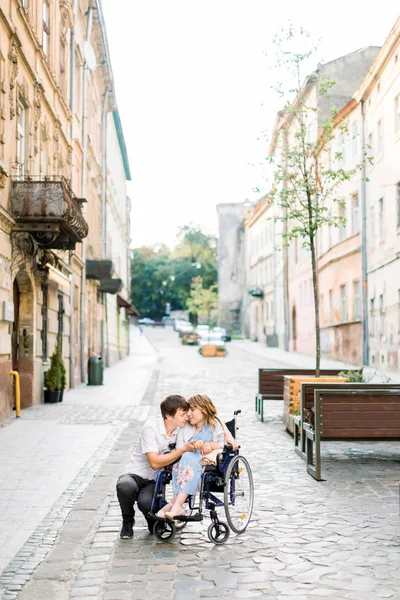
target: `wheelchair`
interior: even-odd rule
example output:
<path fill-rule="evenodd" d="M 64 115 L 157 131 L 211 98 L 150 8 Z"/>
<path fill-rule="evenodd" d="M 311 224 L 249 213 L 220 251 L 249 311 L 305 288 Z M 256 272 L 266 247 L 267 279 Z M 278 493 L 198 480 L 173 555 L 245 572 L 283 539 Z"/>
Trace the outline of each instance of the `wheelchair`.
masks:
<path fill-rule="evenodd" d="M 155 521 L 153 532 L 156 538 L 163 542 L 171 541 L 178 531 L 182 530 L 188 522 L 201 522 L 204 518 L 203 511 L 209 511 L 211 522 L 208 528 L 208 539 L 215 544 L 222 544 L 226 542 L 230 534 L 230 530 L 237 534 L 241 534 L 246 530 L 251 518 L 254 500 L 254 486 L 252 473 L 248 461 L 229 445 L 225 445 L 217 457 L 217 464 L 205 467 L 202 475 L 199 492 L 195 495 L 189 496 L 186 502 L 188 515 L 182 516 L 176 516 L 174 520 L 157 517 L 156 513 L 167 504 L 166 495 L 166 489 L 172 478 L 172 465 L 163 468 L 157 473 L 151 508 L 149 515 Z M 233 419 L 225 424 L 235 439 L 237 434 L 237 416 L 242 410 L 235 410 Z M 225 509 L 226 522 L 219 519 L 216 509 L 221 507 Z"/>

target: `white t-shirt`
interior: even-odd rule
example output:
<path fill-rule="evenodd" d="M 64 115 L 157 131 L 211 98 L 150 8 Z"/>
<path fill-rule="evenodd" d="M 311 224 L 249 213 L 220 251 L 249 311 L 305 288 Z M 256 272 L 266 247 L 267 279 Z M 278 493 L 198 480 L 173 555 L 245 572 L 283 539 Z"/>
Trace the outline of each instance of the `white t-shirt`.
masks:
<path fill-rule="evenodd" d="M 151 468 L 147 458 L 146 453 L 151 452 L 155 452 L 161 455 L 169 452 L 169 444 L 173 444 L 177 442 L 178 427 L 173 431 L 170 436 L 167 435 L 163 418 L 160 416 L 155 419 L 149 420 L 144 426 L 142 430 L 133 455 L 123 471 L 123 474 L 135 474 L 145 479 L 154 480 L 156 471 Z"/>
<path fill-rule="evenodd" d="M 196 430 L 195 426 L 186 423 L 184 427 L 178 429 L 177 442 L 176 448 L 178 449 L 185 445 L 194 434 Z M 222 427 L 218 421 L 217 421 L 213 434 L 212 442 L 217 443 L 223 448 L 224 444 L 224 431 Z"/>

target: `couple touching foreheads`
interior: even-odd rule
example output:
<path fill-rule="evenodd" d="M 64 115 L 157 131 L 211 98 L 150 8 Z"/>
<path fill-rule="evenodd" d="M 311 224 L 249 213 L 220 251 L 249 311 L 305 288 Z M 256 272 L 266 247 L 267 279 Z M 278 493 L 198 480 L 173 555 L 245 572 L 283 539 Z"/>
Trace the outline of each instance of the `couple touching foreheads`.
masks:
<path fill-rule="evenodd" d="M 120 537 L 124 539 L 132 538 L 135 512 L 134 508 L 135 502 L 146 519 L 150 533 L 152 533 L 155 520 L 149 516 L 155 483 L 156 471 L 174 462 L 172 482 L 173 498 L 156 516 L 171 519 L 184 513 L 183 505 L 188 496 L 195 493 L 199 486 L 203 469 L 202 458 L 217 449 L 223 448 L 224 444 L 230 444 L 236 449 L 237 444 L 223 422 L 219 420 L 215 405 L 206 394 L 197 394 L 187 400 L 181 395 L 170 395 L 160 403 L 161 415 L 157 418 L 147 421 L 142 430 L 133 455 L 118 480 L 116 488 L 123 521 Z M 176 444 L 175 450 L 170 451 L 170 444 Z"/>

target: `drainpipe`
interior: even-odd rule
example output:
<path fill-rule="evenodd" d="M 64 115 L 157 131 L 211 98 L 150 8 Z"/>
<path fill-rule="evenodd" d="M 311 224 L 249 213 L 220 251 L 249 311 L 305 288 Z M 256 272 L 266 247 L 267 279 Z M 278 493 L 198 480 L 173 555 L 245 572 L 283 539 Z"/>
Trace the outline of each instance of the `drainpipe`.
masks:
<path fill-rule="evenodd" d="M 77 0 L 74 0 L 73 5 L 73 25 L 70 32 L 70 109 L 72 116 L 70 127 L 70 142 L 73 149 L 73 131 L 74 109 L 75 76 L 75 23 L 77 7 Z M 69 373 L 70 387 L 71 389 L 75 387 L 75 378 L 73 354 L 73 338 L 72 334 L 73 330 L 73 326 L 74 286 L 74 279 L 72 265 L 72 251 L 69 251 L 69 259 L 68 263 L 72 271 L 72 276 L 70 292 L 70 315 L 69 319 L 70 325 L 70 335 L 69 339 L 70 345 L 70 354 Z M 73 177 L 74 173 L 73 168 L 74 165 L 73 152 L 72 150 L 72 161 L 70 182 L 70 186 L 73 191 L 74 181 Z"/>
<path fill-rule="evenodd" d="M 368 275 L 367 252 L 367 223 L 366 172 L 365 157 L 366 153 L 365 148 L 365 124 L 364 101 L 361 99 L 362 130 L 362 146 L 364 154 L 362 166 L 361 197 L 362 221 L 361 249 L 362 265 L 362 333 L 363 337 L 362 352 L 362 363 L 365 367 L 369 365 L 369 338 L 368 315 Z"/>
<path fill-rule="evenodd" d="M 108 251 L 107 242 L 107 161 L 107 105 L 109 90 L 107 87 L 105 90 L 102 111 L 102 120 L 101 127 L 103 144 L 102 142 L 102 202 L 101 209 L 102 237 L 103 241 L 102 258 L 106 260 Z M 105 361 L 106 367 L 110 367 L 109 352 L 108 312 L 108 303 L 107 294 L 103 293 L 103 305 L 105 308 L 105 345 L 106 359 Z"/>
<path fill-rule="evenodd" d="M 285 237 L 285 244 L 283 248 L 283 283 L 284 305 L 284 350 L 289 353 L 290 343 L 290 321 L 289 298 L 289 277 L 288 262 L 289 258 L 288 253 L 288 248 L 286 245 L 287 240 Z M 287 132 L 284 130 L 284 155 L 283 159 L 285 163 L 285 168 L 287 171 L 287 147 L 288 143 L 287 138 Z M 287 233 L 288 229 L 287 216 L 287 209 L 285 206 L 284 211 L 284 233 Z M 283 184 L 286 189 L 287 187 L 287 181 L 285 180 Z"/>
<path fill-rule="evenodd" d="M 82 197 L 85 198 L 87 189 L 87 156 L 88 150 L 87 131 L 88 109 L 88 102 L 87 98 L 88 92 L 88 68 L 85 61 L 83 69 L 82 104 L 82 138 L 83 154 L 81 180 L 81 185 Z M 86 256 L 86 244 L 82 243 L 82 259 L 83 263 L 81 289 L 80 308 L 80 355 L 81 381 L 84 382 L 86 377 L 85 346 L 85 316 L 86 294 L 86 268 L 85 264 Z M 96 8 L 89 3 L 87 17 L 86 42 L 90 42 L 92 26 L 93 9 Z"/>

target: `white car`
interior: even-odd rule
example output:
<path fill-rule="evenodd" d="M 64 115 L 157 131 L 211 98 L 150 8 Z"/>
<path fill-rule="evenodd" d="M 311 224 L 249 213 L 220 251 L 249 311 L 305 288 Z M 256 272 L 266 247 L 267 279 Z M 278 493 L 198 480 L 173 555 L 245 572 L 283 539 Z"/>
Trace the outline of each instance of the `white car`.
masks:
<path fill-rule="evenodd" d="M 138 324 L 143 325 L 152 325 L 156 322 L 153 319 L 145 317 L 145 318 L 140 319 L 138 320 Z"/>
<path fill-rule="evenodd" d="M 193 327 L 191 323 L 189 322 L 184 322 L 179 324 L 179 329 L 177 330 L 181 333 L 185 334 L 189 334 L 193 332 Z"/>
<path fill-rule="evenodd" d="M 208 325 L 198 325 L 196 328 L 196 332 L 200 338 L 206 337 L 209 335 L 210 329 Z"/>
<path fill-rule="evenodd" d="M 200 346 L 203 346 L 209 344 L 217 346 L 219 348 L 225 348 L 225 342 L 221 335 L 222 334 L 212 332 L 211 330 L 206 336 L 200 338 L 200 343 L 199 341 Z"/>

